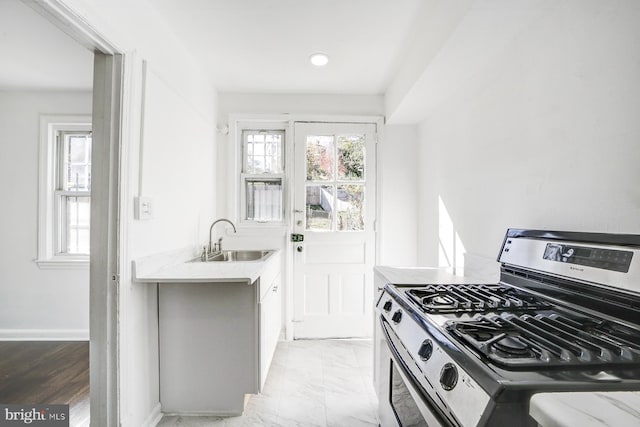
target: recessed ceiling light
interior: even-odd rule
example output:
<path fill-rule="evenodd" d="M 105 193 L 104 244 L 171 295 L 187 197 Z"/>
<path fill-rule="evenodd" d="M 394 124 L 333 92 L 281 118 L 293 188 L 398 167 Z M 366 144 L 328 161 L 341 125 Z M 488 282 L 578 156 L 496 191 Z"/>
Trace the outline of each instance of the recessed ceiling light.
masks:
<path fill-rule="evenodd" d="M 314 66 L 318 66 L 319 67 L 324 66 L 328 63 L 329 59 L 327 55 L 323 53 L 315 53 L 310 56 L 310 61 Z"/>

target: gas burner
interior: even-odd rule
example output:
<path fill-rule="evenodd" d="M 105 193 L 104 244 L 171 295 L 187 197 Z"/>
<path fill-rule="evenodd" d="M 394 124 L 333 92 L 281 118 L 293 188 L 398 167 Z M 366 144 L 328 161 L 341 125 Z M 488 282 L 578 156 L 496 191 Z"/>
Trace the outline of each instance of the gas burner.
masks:
<path fill-rule="evenodd" d="M 499 285 L 471 284 L 459 285 L 426 285 L 419 288 L 407 290 L 407 295 L 427 313 L 455 313 L 472 312 L 533 310 L 548 307 L 547 303 L 533 295 L 515 288 Z"/>
<path fill-rule="evenodd" d="M 438 305 L 455 305 L 456 303 L 454 299 L 449 296 L 445 295 L 439 295 L 429 298 L 428 297 L 423 299 L 423 303 L 426 304 L 431 303 L 429 304 Z"/>
<path fill-rule="evenodd" d="M 520 358 L 524 357 L 529 358 L 535 358 L 535 354 L 532 350 L 530 346 L 517 337 L 505 336 L 505 337 L 493 343 L 492 345 L 496 353 L 497 353 L 503 357 L 512 358 Z"/>

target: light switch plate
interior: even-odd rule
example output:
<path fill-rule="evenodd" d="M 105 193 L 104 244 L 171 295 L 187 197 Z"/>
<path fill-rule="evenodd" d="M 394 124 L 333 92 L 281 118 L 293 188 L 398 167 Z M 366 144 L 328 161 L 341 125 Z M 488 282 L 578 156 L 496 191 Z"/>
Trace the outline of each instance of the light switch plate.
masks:
<path fill-rule="evenodd" d="M 134 197 L 134 218 L 140 220 L 148 220 L 152 218 L 152 201 L 150 197 Z"/>

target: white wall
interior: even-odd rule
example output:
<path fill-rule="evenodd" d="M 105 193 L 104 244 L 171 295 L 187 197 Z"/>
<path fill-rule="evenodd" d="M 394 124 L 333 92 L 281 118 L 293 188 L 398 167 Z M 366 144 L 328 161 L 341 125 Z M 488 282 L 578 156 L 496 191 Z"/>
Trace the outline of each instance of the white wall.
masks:
<path fill-rule="evenodd" d="M 475 75 L 468 80 L 447 82 L 449 87 L 465 87 L 465 91 L 453 93 L 432 109 L 420 127 L 420 210 L 425 219 L 420 221 L 419 260 L 423 265 L 437 264 L 437 197 L 441 196 L 468 252 L 494 260 L 506 228 L 517 227 L 628 233 L 640 233 L 640 167 L 640 122 L 637 118 L 640 109 L 640 50 L 637 42 L 640 38 L 640 3 L 632 0 L 546 2 L 545 13 L 521 28 L 493 52 L 491 61 L 484 64 L 467 63 Z M 458 27 L 458 36 L 466 30 Z M 494 31 L 501 32 L 499 24 Z"/>
<path fill-rule="evenodd" d="M 188 247 L 192 248 L 195 254 L 207 235 L 209 218 L 213 217 L 215 194 L 214 186 L 215 158 L 215 135 L 212 117 L 208 118 L 195 109 L 183 95 L 156 74 L 156 69 L 150 62 L 147 73 L 142 148 L 138 139 L 133 138 L 129 147 L 128 182 L 122 202 L 128 204 L 129 208 L 123 220 L 128 228 L 128 239 L 124 243 L 128 261 L 123 267 L 121 310 L 121 342 L 122 364 L 120 368 L 122 426 L 135 426 L 152 423 L 159 404 L 159 378 L 157 285 L 131 283 L 130 260 L 146 256 Z M 137 194 L 150 198 L 152 205 L 152 218 L 148 220 L 134 220 L 134 198 Z"/>
<path fill-rule="evenodd" d="M 126 55 L 125 62 L 135 61 L 132 81 L 127 81 L 125 103 L 129 114 L 123 119 L 126 127 L 125 148 L 129 162 L 122 165 L 127 182 L 123 187 L 121 201 L 127 209 L 121 222 L 127 236 L 120 246 L 125 255 L 120 274 L 120 385 L 120 419 L 122 427 L 133 427 L 154 424 L 159 415 L 159 391 L 157 334 L 158 320 L 156 287 L 131 283 L 131 260 L 147 255 L 191 246 L 195 249 L 206 233 L 204 224 L 199 219 L 212 217 L 214 210 L 215 135 L 214 130 L 216 95 L 213 82 L 196 57 L 181 44 L 153 8 L 153 3 L 145 0 L 61 0 L 68 7 Z M 153 202 L 153 219 L 148 221 L 133 220 L 133 198 L 139 191 L 139 175 L 142 175 L 142 194 L 151 197 Z M 148 80 L 144 120 L 142 157 L 140 160 L 140 59 L 148 61 Z"/>
<path fill-rule="evenodd" d="M 418 235 L 416 231 L 417 226 L 420 221 L 418 207 L 418 155 L 419 142 L 418 127 L 413 125 L 386 125 L 384 131 L 384 136 L 378 154 L 378 161 L 381 180 L 380 199 L 381 218 L 379 230 L 380 234 L 380 246 L 379 263 L 383 265 L 402 266 L 415 266 L 417 262 L 417 247 Z"/>
<path fill-rule="evenodd" d="M 34 261 L 37 257 L 38 193 L 38 155 L 40 136 L 40 114 L 91 114 L 91 92 L 0 91 L 0 186 L 3 198 L 0 226 L 0 339 L 89 339 L 89 269 L 73 270 L 54 270 L 40 269 Z"/>

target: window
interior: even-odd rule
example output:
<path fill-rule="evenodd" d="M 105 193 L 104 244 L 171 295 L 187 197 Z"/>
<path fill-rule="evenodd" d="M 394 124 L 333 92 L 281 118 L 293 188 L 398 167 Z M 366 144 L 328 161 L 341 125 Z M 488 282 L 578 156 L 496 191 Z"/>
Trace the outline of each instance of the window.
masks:
<path fill-rule="evenodd" d="M 242 134 L 241 213 L 243 222 L 264 223 L 284 223 L 284 162 L 285 134 L 284 130 L 243 130 Z"/>
<path fill-rule="evenodd" d="M 357 135 L 313 135 L 307 136 L 306 145 L 306 229 L 312 231 L 364 231 L 365 193 L 365 134 Z"/>
<path fill-rule="evenodd" d="M 67 268 L 88 266 L 89 256 L 89 241 L 91 182 L 91 149 L 92 141 L 90 116 L 42 116 L 41 121 L 39 199 L 38 265 L 42 268 Z"/>

